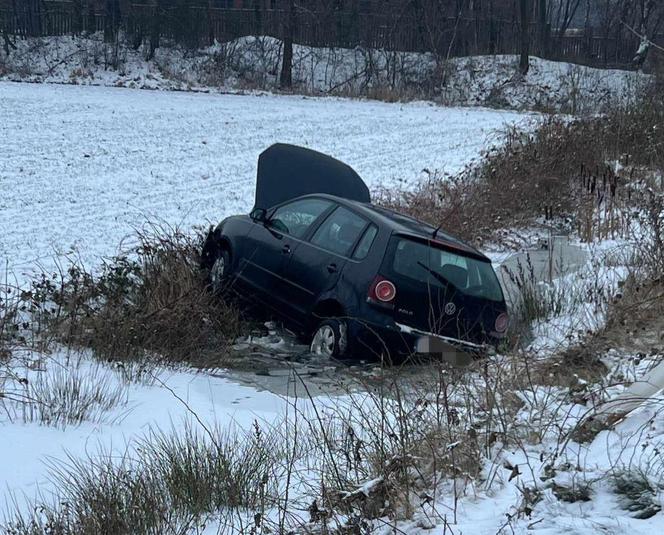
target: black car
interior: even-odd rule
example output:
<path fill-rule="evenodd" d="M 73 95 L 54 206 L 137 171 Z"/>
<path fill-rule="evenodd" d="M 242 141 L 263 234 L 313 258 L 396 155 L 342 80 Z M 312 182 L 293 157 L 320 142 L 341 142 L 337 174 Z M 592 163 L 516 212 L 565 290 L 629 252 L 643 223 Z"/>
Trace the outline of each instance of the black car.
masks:
<path fill-rule="evenodd" d="M 330 356 L 388 354 L 393 358 L 418 353 L 440 352 L 451 344 L 473 349 L 494 345 L 506 334 L 508 319 L 502 290 L 489 259 L 471 246 L 424 222 L 371 204 L 368 189 L 360 177 L 348 166 L 328 156 L 300 147 L 278 144 L 267 149 L 259 158 L 255 206 L 251 214 L 227 218 L 209 233 L 202 251 L 202 265 L 207 271 L 212 289 L 219 291 L 237 285 L 273 310 L 285 321 L 310 338 L 312 352 Z"/>

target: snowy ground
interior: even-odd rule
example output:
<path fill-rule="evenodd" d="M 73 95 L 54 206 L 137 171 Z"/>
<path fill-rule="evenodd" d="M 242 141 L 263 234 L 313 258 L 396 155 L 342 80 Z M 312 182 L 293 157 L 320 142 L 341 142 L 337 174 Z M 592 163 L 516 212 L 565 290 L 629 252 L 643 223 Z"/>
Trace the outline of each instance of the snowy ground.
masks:
<path fill-rule="evenodd" d="M 455 172 L 500 138 L 495 133 L 506 124 L 531 120 L 532 116 L 479 109 L 441 108 L 419 103 L 405 105 L 342 100 L 275 96 L 237 96 L 134 91 L 123 89 L 0 83 L 0 255 L 10 271 L 21 273 L 39 262 L 49 267 L 55 252 L 75 251 L 90 265 L 115 252 L 120 240 L 151 216 L 186 228 L 251 208 L 257 154 L 275 141 L 297 142 L 335 155 L 353 165 L 372 187 L 416 181 L 424 168 Z M 641 469 L 654 486 L 653 503 L 663 505 L 661 450 L 664 444 L 662 394 L 654 396 L 649 405 L 585 445 L 561 440 L 583 415 L 606 396 L 624 392 L 623 381 L 642 377 L 661 356 L 631 357 L 609 352 L 605 359 L 610 371 L 603 384 L 584 387 L 582 380 L 570 387 L 534 384 L 508 393 L 519 400 L 518 410 L 508 420 L 511 436 L 503 441 L 500 435 L 486 456 L 481 478 L 468 482 L 458 503 L 454 498 L 451 480 L 422 511 L 431 514 L 384 531 L 418 533 L 434 519 L 440 532 L 470 535 L 537 531 L 554 534 L 566 530 L 585 535 L 596 533 L 654 533 L 662 523 L 662 512 L 645 521 L 633 518 L 614 489 L 614 474 Z M 216 426 L 278 425 L 294 402 L 288 387 L 278 395 L 256 388 L 257 381 L 238 381 L 226 374 L 197 374 L 187 370 L 154 370 L 158 379 L 126 383 L 119 372 L 89 358 L 60 349 L 50 355 L 33 354 L 11 366 L 16 376 L 0 383 L 2 392 L 26 393 L 41 381 L 58 380 L 63 369 L 90 378 L 88 388 L 100 382 L 118 391 L 118 404 L 89 414 L 80 425 L 45 425 L 21 403 L 5 402 L 0 417 L 4 436 L 0 447 L 0 502 L 21 502 L 54 489 L 47 476 L 49 466 L 109 451 L 121 458 L 127 448 L 154 429 L 182 429 L 183 422 Z M 578 258 L 569 274 L 554 283 L 567 298 L 559 314 L 537 324 L 534 360 L 569 342 L 570 329 L 584 331 L 603 319 L 603 308 L 585 297 L 597 286 L 615 288 L 624 268 L 614 260 L 611 268 L 601 255 L 611 244 L 588 247 L 573 243 Z M 459 415 L 483 426 L 482 401 L 487 391 L 479 374 L 468 374 L 457 386 L 472 397 L 460 398 Z M 558 488 L 589 487 L 590 501 L 565 502 L 554 495 Z M 519 509 L 526 488 L 542 493 L 528 515 Z M 346 400 L 344 393 L 326 394 L 314 400 L 319 409 Z M 490 362 L 497 373 L 509 373 L 512 365 L 499 356 Z M 443 531 L 442 520 L 454 524 Z M 435 389 L 422 390 L 427 399 Z M 306 507 L 296 512 L 307 517 Z M 505 383 L 517 379 L 507 374 Z"/>
<path fill-rule="evenodd" d="M 114 254 L 124 238 L 149 218 L 188 228 L 251 209 L 258 153 L 275 142 L 293 142 L 329 153 L 353 165 L 371 187 L 416 182 L 425 168 L 455 173 L 500 138 L 500 131 L 507 125 L 535 120 L 530 115 L 481 109 L 443 108 L 423 103 L 403 104 L 283 96 L 237 95 L 140 91 L 116 88 L 0 83 L 0 188 L 0 254 L 3 268 L 18 276 L 38 264 L 51 268 L 55 255 L 70 252 L 92 265 L 99 264 L 101 256 Z M 130 441 L 146 434 L 151 427 L 169 428 L 191 418 L 190 407 L 206 422 L 222 426 L 235 423 L 246 429 L 255 420 L 274 423 L 289 404 L 283 397 L 216 377 L 180 372 L 165 372 L 160 377 L 173 392 L 157 384 L 123 386 L 116 373 L 90 364 L 84 358 L 80 373 L 107 380 L 124 392 L 126 403 L 104 412 L 103 420 L 57 428 L 26 421 L 20 411 L 5 418 L 4 445 L 13 450 L 16 444 L 28 445 L 13 455 L 1 452 L 2 493 L 6 502 L 50 490 L 47 480 L 48 464 L 71 455 L 74 459 L 103 450 L 121 453 Z M 56 373 L 67 357 L 58 353 L 42 362 L 47 374 Z M 35 381 L 31 367 L 13 370 Z"/>
<path fill-rule="evenodd" d="M 447 108 L 420 103 L 403 104 L 281 96 L 242 96 L 140 91 L 112 88 L 0 83 L 0 230 L 0 257 L 14 272 L 29 268 L 37 261 L 49 266 L 52 255 L 75 250 L 87 264 L 98 264 L 99 256 L 114 254 L 121 240 L 149 218 L 189 227 L 218 221 L 228 215 L 248 212 L 252 206 L 258 154 L 275 142 L 291 142 L 326 152 L 351 164 L 371 187 L 413 182 L 421 178 L 423 169 L 457 172 L 498 139 L 504 126 L 533 120 L 530 115 L 481 109 Z"/>
<path fill-rule="evenodd" d="M 190 410 L 195 411 L 205 424 L 213 428 L 217 425 L 236 425 L 240 428 L 249 429 L 254 421 L 274 423 L 287 405 L 284 398 L 238 385 L 228 380 L 203 374 L 171 371 L 155 371 L 156 380 L 148 376 L 145 383 L 126 383 L 119 372 L 109 366 L 93 364 L 84 356 L 62 351 L 41 361 L 37 368 L 36 360 L 28 359 L 25 368 L 17 367 L 13 370 L 31 383 L 42 379 L 44 375 L 56 381 L 64 369 L 78 369 L 77 375 L 88 378 L 92 384 L 103 382 L 108 389 L 118 389 L 122 394 L 122 401 L 110 409 L 90 416 L 80 425 L 44 425 L 37 421 L 27 421 L 24 412 L 20 410 L 3 415 L 3 445 L 0 449 L 0 504 L 11 503 L 12 496 L 20 501 L 25 498 L 33 498 L 40 492 L 54 491 L 47 481 L 48 467 L 66 460 L 68 455 L 78 458 L 103 452 L 121 456 L 134 440 L 146 435 L 151 428 L 166 430 L 182 428 L 186 422 L 194 422 Z M 18 395 L 22 390 L 18 387 L 13 390 Z"/>
<path fill-rule="evenodd" d="M 634 359 L 610 352 L 605 360 L 611 371 L 602 390 L 595 384 L 586 389 L 582 382 L 572 388 L 534 385 L 516 393 L 522 404 L 510 428 L 510 440 L 499 441 L 488 453 L 478 480 L 459 480 L 459 489 L 451 482 L 439 482 L 435 501 L 418 507 L 413 521 L 374 524 L 377 533 L 429 533 L 435 523 L 442 534 L 444 521 L 454 533 L 468 535 L 491 535 L 501 533 L 560 533 L 561 528 L 582 535 L 598 533 L 630 533 L 647 535 L 656 531 L 663 521 L 660 513 L 643 521 L 627 510 L 626 497 L 615 491 L 616 478 L 623 474 L 645 478 L 654 487 L 654 494 L 646 493 L 644 499 L 655 507 L 664 505 L 664 491 L 656 486 L 662 482 L 664 465 L 658 453 L 664 445 L 662 430 L 664 423 L 664 397 L 660 394 L 626 420 L 587 443 L 559 442 L 604 395 L 622 393 L 622 381 L 641 377 L 657 360 L 653 357 Z M 65 369 L 120 390 L 123 401 L 111 409 L 98 411 L 80 425 L 46 425 L 27 420 L 20 406 L 3 416 L 3 440 L 0 446 L 1 499 L 9 507 L 25 507 L 25 501 L 57 490 L 47 474 L 83 459 L 124 458 L 135 455 L 141 440 L 155 431 L 178 432 L 189 426 L 202 433 L 202 427 L 250 431 L 255 424 L 265 431 L 285 423 L 288 414 L 291 426 L 295 405 L 305 423 L 315 404 L 319 413 L 352 405 L 359 416 L 365 401 L 363 392 L 308 400 L 297 379 L 292 375 L 287 395 L 279 396 L 215 376 L 182 371 L 156 371 L 142 383 L 124 383 L 119 372 L 105 365 L 91 364 L 86 356 L 76 365 L 77 356 L 63 351 L 14 371 L 31 383 L 58 376 L 58 370 Z M 453 403 L 463 418 L 470 416 L 462 407 L 468 393 L 483 394 L 483 382 L 476 372 L 464 376 L 464 385 L 452 390 Z M 294 498 L 303 484 L 308 489 L 306 476 L 299 475 L 291 482 L 293 503 L 290 512 L 297 521 L 308 522 L 307 501 Z M 415 407 L 425 398 L 435 406 L 436 398 L 426 386 L 432 375 L 422 379 Z M 207 524 L 206 534 L 235 533 L 229 526 L 213 521 Z M 528 513 L 523 512 L 524 492 L 539 492 Z M 558 497 L 563 491 L 589 496 L 570 503 Z M 492 373 L 503 374 L 509 366 L 501 367 L 499 356 L 491 365 Z M 514 466 L 521 467 L 513 480 Z M 481 406 L 475 416 L 481 418 Z M 370 401 L 364 411 L 371 411 Z"/>
<path fill-rule="evenodd" d="M 429 98 L 448 105 L 476 105 L 515 109 L 550 110 L 568 113 L 597 113 L 617 100 L 628 98 L 648 79 L 647 75 L 627 71 L 599 69 L 531 57 L 529 74 L 524 78 L 517 74 L 518 56 L 483 56 L 438 60 L 431 54 L 352 48 L 316 48 L 295 44 L 293 66 L 294 92 L 322 95 L 367 96 L 383 99 Z M 153 59 L 146 61 L 147 49 L 121 46 L 116 58 L 113 48 L 104 44 L 101 33 L 88 38 L 55 37 L 18 39 L 17 48 L 6 58 L 0 49 L 0 79 L 10 80 L 155 89 L 170 89 L 206 91 L 278 90 L 282 45 L 278 39 L 261 36 L 249 36 L 196 51 L 164 46 L 157 49 Z"/>

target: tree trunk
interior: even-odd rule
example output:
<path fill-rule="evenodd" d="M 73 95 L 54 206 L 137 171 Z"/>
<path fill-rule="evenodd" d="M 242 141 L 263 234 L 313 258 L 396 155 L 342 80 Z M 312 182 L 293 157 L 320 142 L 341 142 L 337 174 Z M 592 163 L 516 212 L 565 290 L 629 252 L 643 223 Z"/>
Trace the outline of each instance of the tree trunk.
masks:
<path fill-rule="evenodd" d="M 489 54 L 493 56 L 496 52 L 496 30 L 494 8 L 494 0 L 489 0 L 489 33 L 488 40 Z"/>
<path fill-rule="evenodd" d="M 4 13 L 5 17 L 0 20 L 0 33 L 2 34 L 3 42 L 3 48 L 7 57 L 9 56 L 11 50 L 16 50 L 16 45 L 10 40 L 10 34 L 16 31 L 13 27 L 12 20 L 14 19 L 16 11 L 15 3 L 14 1 L 10 10 Z"/>
<path fill-rule="evenodd" d="M 161 25 L 162 9 L 161 0 L 156 0 L 154 3 L 150 25 L 150 29 L 149 50 L 147 58 L 148 62 L 153 59 L 157 48 L 159 48 L 160 44 Z"/>
<path fill-rule="evenodd" d="M 294 0 L 288 0 L 288 14 L 285 29 L 285 33 L 283 41 L 283 46 L 282 67 L 280 77 L 280 87 L 283 89 L 290 89 L 292 86 L 292 71 L 293 49 L 293 41 L 295 29 L 295 9 Z"/>
<path fill-rule="evenodd" d="M 97 30 L 97 26 L 95 6 L 93 0 L 87 0 L 86 20 L 85 25 L 85 30 L 88 35 L 94 34 Z"/>
<path fill-rule="evenodd" d="M 28 2 L 28 11 L 27 11 L 29 23 L 29 35 L 38 37 L 42 36 L 41 4 L 40 0 L 32 0 Z"/>
<path fill-rule="evenodd" d="M 8 57 L 11 50 L 16 50 L 17 48 L 15 44 L 11 40 L 9 35 L 10 33 L 10 29 L 9 16 L 4 23 L 2 27 L 0 27 L 0 32 L 2 33 L 3 41 L 3 49 L 5 53 L 6 57 Z"/>
<path fill-rule="evenodd" d="M 120 25 L 120 9 L 119 0 L 106 0 L 105 5 L 105 13 L 104 36 L 105 42 L 111 43 L 115 41 Z"/>
<path fill-rule="evenodd" d="M 77 36 L 81 34 L 83 27 L 83 9 L 82 0 L 73 0 L 72 3 L 71 10 L 72 15 L 71 30 L 73 35 Z"/>
<path fill-rule="evenodd" d="M 594 36 L 593 27 L 591 23 L 591 5 L 590 0 L 586 0 L 586 11 L 584 21 L 584 40 L 585 48 L 584 52 L 587 59 L 592 61 L 594 54 L 593 46 Z"/>
<path fill-rule="evenodd" d="M 542 57 L 546 57 L 548 54 L 548 39 L 547 16 L 547 0 L 538 0 L 538 31 L 539 49 L 539 53 Z"/>
<path fill-rule="evenodd" d="M 520 73 L 524 76 L 528 74 L 529 68 L 530 43 L 529 30 L 529 24 L 530 4 L 529 0 L 519 0 L 520 8 L 520 17 L 521 47 L 519 69 Z"/>

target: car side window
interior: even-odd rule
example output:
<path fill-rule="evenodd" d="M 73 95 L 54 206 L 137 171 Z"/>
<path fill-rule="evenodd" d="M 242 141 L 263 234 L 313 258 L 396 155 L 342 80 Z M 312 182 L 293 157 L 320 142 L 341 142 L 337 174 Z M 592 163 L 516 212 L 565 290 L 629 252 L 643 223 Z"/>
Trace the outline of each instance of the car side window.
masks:
<path fill-rule="evenodd" d="M 311 239 L 312 243 L 332 252 L 342 255 L 348 255 L 356 241 L 366 226 L 366 222 L 363 218 L 340 206 L 328 217 L 316 231 Z"/>
<path fill-rule="evenodd" d="M 331 202 L 320 199 L 302 199 L 284 205 L 276 209 L 267 223 L 276 230 L 290 235 L 297 238 L 302 238 L 306 233 L 311 224 L 326 210 L 331 206 Z"/>
<path fill-rule="evenodd" d="M 352 257 L 357 260 L 362 260 L 367 257 L 378 231 L 377 227 L 374 225 L 370 225 L 370 227 L 366 230 L 355 251 Z"/>

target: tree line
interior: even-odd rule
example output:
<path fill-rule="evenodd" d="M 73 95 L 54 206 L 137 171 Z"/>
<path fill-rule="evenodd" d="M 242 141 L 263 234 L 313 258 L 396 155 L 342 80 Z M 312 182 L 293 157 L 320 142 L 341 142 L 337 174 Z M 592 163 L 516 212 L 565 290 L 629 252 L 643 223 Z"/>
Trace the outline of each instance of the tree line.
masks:
<path fill-rule="evenodd" d="M 485 54 L 521 54 L 521 72 L 527 73 L 530 55 L 600 66 L 641 67 L 652 49 L 664 44 L 664 1 L 660 0 L 141 0 L 0 0 L 0 22 L 5 52 L 9 53 L 17 36 L 82 35 L 102 31 L 107 42 L 123 38 L 136 48 L 146 44 L 149 57 L 166 42 L 194 48 L 247 35 L 270 35 L 283 41 L 282 85 L 289 86 L 293 43 L 327 47 L 368 47 L 402 51 L 430 52 L 438 58 Z"/>

